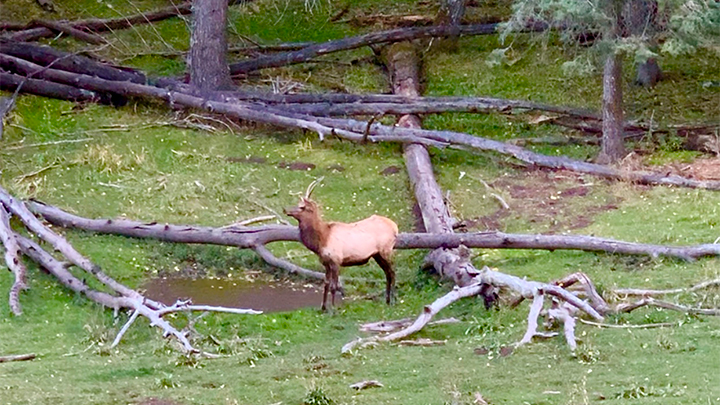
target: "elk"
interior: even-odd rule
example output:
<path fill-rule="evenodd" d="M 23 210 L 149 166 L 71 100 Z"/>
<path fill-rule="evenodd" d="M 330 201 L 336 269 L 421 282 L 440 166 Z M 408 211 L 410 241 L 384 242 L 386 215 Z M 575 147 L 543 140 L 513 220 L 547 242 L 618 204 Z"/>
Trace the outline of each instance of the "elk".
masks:
<path fill-rule="evenodd" d="M 339 277 L 340 267 L 363 265 L 373 258 L 386 274 L 386 288 L 385 295 L 387 304 L 390 304 L 394 286 L 395 276 L 391 263 L 391 259 L 398 232 L 398 225 L 390 219 L 379 215 L 373 215 L 360 221 L 351 223 L 333 222 L 325 222 L 322 218 L 318 204 L 309 198 L 314 187 L 321 179 L 312 182 L 296 207 L 285 209 L 285 214 L 296 219 L 299 224 L 300 236 L 302 244 L 315 253 L 325 268 L 325 274 L 322 310 L 327 310 L 327 295 L 331 293 L 333 308 L 335 304 L 335 295 L 339 288 Z"/>

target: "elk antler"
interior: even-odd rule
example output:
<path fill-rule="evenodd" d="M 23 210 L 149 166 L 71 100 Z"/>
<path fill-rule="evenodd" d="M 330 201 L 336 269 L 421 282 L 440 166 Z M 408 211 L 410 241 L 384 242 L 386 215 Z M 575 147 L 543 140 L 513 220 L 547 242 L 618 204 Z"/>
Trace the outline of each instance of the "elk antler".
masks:
<path fill-rule="evenodd" d="M 324 176 L 322 176 L 311 182 L 307 189 L 304 198 L 309 199 L 311 194 L 316 186 L 324 180 Z"/>

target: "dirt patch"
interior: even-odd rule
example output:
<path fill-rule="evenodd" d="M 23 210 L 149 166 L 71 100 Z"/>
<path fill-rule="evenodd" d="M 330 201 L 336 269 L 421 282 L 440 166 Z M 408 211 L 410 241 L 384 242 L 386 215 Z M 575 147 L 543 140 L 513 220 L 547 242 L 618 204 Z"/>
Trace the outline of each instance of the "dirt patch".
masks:
<path fill-rule="evenodd" d="M 720 180 L 720 158 L 699 158 L 690 163 L 685 164 L 681 163 L 674 164 L 669 167 L 673 173 L 683 176 L 699 180 Z"/>
<path fill-rule="evenodd" d="M 266 163 L 267 159 L 263 157 L 251 156 L 247 157 L 227 157 L 225 160 L 232 163 L 245 163 L 262 164 Z"/>
<path fill-rule="evenodd" d="M 394 166 L 389 166 L 380 172 L 381 175 L 386 176 L 396 174 L 400 172 L 401 170 L 402 169 L 398 166 L 396 166 L 392 165 Z"/>
<path fill-rule="evenodd" d="M 136 405 L 182 405 L 182 404 L 178 402 L 165 399 L 153 398 L 142 399 L 141 401 L 136 403 Z"/>
<path fill-rule="evenodd" d="M 303 171 L 307 171 L 315 169 L 316 165 L 312 163 L 304 162 L 290 162 L 280 161 L 277 166 L 279 168 L 283 168 L 291 170 Z"/>
<path fill-rule="evenodd" d="M 576 173 L 565 171 L 555 171 L 533 168 L 519 173 L 497 179 L 491 185 L 498 193 L 511 196 L 507 200 L 510 210 L 500 209 L 489 215 L 465 220 L 463 224 L 468 230 L 505 230 L 507 221 L 514 220 L 526 221 L 541 233 L 555 233 L 573 229 L 580 229 L 591 225 L 597 215 L 609 210 L 616 209 L 621 200 L 618 196 L 609 195 L 604 191 L 598 191 L 592 184 L 587 184 L 584 177 Z"/>

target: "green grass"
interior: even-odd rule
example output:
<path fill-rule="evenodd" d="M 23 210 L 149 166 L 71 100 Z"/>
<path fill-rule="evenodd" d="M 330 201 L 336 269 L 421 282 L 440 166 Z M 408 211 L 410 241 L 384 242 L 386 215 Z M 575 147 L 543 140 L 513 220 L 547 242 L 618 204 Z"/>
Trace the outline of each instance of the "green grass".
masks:
<path fill-rule="evenodd" d="M 608 319 L 612 323 L 675 322 L 672 328 L 640 330 L 604 329 L 578 325 L 578 353 L 571 354 L 561 337 L 534 342 L 503 358 L 500 349 L 519 340 L 525 331 L 527 306 L 487 311 L 477 299 L 459 302 L 441 314 L 460 318 L 461 324 L 429 327 L 417 336 L 448 341 L 445 346 L 425 348 L 384 345 L 342 357 L 340 347 L 358 336 L 357 323 L 412 316 L 450 288 L 422 272 L 423 251 L 398 251 L 395 261 L 398 274 L 398 304 L 389 308 L 379 299 L 383 273 L 374 265 L 344 269 L 344 275 L 378 281 L 348 284 L 346 302 L 334 315 L 322 314 L 315 308 L 256 316 L 208 315 L 197 322 L 195 345 L 227 356 L 214 360 L 186 358 L 142 318 L 131 328 L 118 348 L 107 348 L 130 314 L 113 314 L 60 287 L 54 279 L 32 265 L 29 270 L 30 289 L 21 295 L 24 316 L 13 317 L 6 303 L 0 304 L 0 354 L 35 352 L 40 357 L 30 362 L 0 363 L 0 404 L 127 404 L 153 397 L 175 400 L 182 404 L 378 404 L 471 404 L 477 391 L 494 404 L 677 404 L 720 403 L 720 379 L 717 372 L 719 320 L 646 309 Z M 314 178 L 326 176 L 315 194 L 329 219 L 351 221 L 376 212 L 393 218 L 404 232 L 413 230 L 412 195 L 406 173 L 380 175 L 387 166 L 403 166 L 401 150 L 397 145 L 357 145 L 336 140 L 319 141 L 314 134 L 226 121 L 211 132 L 178 125 L 211 121 L 169 112 L 162 106 L 132 101 L 122 109 L 88 104 L 79 110 L 71 103 L 21 95 L 0 145 L 1 184 L 17 196 L 37 198 L 83 216 L 220 226 L 291 206 Z M 508 157 L 451 150 L 431 150 L 435 171 L 457 217 L 475 223 L 473 231 L 496 225 L 506 232 L 572 232 L 650 243 L 684 244 L 711 243 L 718 237 L 718 193 L 612 183 L 588 176 L 521 169 Z M 458 53 L 425 53 L 427 95 L 477 95 L 515 98 L 598 109 L 601 91 L 600 77 L 564 77 L 561 66 L 570 56 L 552 41 L 532 41 L 523 36 L 512 39 L 511 65 L 488 66 L 485 62 L 499 40 L 491 36 L 461 39 Z M 617 287 L 670 288 L 718 277 L 718 259 L 703 259 L 695 262 L 572 252 L 481 250 L 473 261 L 528 279 L 549 281 L 577 271 L 587 272 L 602 292 Z M 252 252 L 213 246 L 189 246 L 56 229 L 113 277 L 133 287 L 191 264 L 202 275 L 242 277 L 243 272 L 266 271 L 268 281 L 285 277 L 260 261 Z M 717 54 L 701 54 L 661 61 L 668 78 L 651 91 L 626 86 L 626 110 L 631 117 L 655 120 L 661 124 L 711 121 L 720 116 L 718 87 L 701 85 L 720 74 Z M 309 13 L 302 1 L 264 0 L 231 9 L 230 43 L 326 40 L 369 31 L 328 21 L 344 4 L 317 3 Z M 106 35 L 113 45 L 97 52 L 102 56 L 159 75 L 183 74 L 183 58 L 152 53 L 187 49 L 189 33 L 185 20 L 176 19 Z M 308 91 L 388 92 L 386 75 L 377 65 L 363 61 L 354 64 L 320 63 L 260 72 L 248 86 L 292 85 Z M 448 114 L 427 117 L 423 125 L 472 133 L 500 140 L 567 135 L 566 130 L 497 114 L 481 115 Z M 167 5 L 157 1 L 80 1 L 56 3 L 61 18 L 111 17 Z M 359 0 L 350 3 L 350 13 L 435 13 L 435 5 Z M 643 152 L 645 161 L 659 165 L 691 161 L 698 154 L 678 151 L 676 139 L 668 138 Z M 274 254 L 318 270 L 317 261 L 300 244 L 287 242 L 270 245 Z M 24 21 L 43 16 L 33 2 L 9 0 L 0 5 L 2 18 Z M 539 152 L 588 159 L 597 154 L 594 146 L 532 147 Z M 718 306 L 718 290 L 677 297 L 681 303 Z M 326 61 L 366 60 L 370 50 L 327 56 Z M 355 392 L 348 385 L 373 378 L 386 386 Z M 281 162 L 313 162 L 315 169 L 296 172 L 282 167 Z M 45 42 L 76 51 L 86 45 L 62 38 Z M 504 15 L 503 5 L 483 1 L 480 9 Z M 502 214 L 492 192 L 501 196 L 513 208 Z M 0 293 L 9 291 L 10 275 L 0 277 Z M 181 327 L 188 319 L 179 314 L 170 320 Z M 33 144 L 70 140 L 83 141 L 39 146 Z M 263 158 L 262 164 L 242 160 Z"/>

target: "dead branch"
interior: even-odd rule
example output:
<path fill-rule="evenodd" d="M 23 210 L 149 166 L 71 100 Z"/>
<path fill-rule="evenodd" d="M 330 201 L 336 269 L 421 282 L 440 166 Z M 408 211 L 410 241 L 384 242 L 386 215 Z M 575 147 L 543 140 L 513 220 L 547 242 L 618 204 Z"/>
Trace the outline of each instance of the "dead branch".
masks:
<path fill-rule="evenodd" d="M 640 289 L 614 289 L 612 293 L 623 296 L 645 296 L 647 297 L 652 296 L 676 294 L 696 292 L 696 291 L 713 287 L 720 286 L 720 279 L 715 279 L 700 283 L 688 288 L 682 288 L 662 290 Z"/>
<path fill-rule="evenodd" d="M 0 201 L 4 207 L 18 217 L 28 229 L 42 239 L 49 243 L 71 263 L 84 270 L 113 291 L 115 295 L 91 289 L 81 280 L 68 271 L 66 263 L 61 262 L 48 253 L 33 241 L 16 234 L 9 229 L 10 239 L 14 239 L 22 252 L 51 273 L 65 286 L 106 307 L 115 309 L 126 308 L 133 310 L 135 314 L 121 330 L 113 345 L 117 344 L 137 316 L 141 315 L 147 318 L 152 326 L 156 326 L 163 330 L 165 336 L 172 336 L 180 342 L 184 350 L 191 353 L 198 352 L 183 333 L 164 320 L 163 316 L 168 313 L 180 311 L 205 310 L 249 314 L 260 313 L 256 311 L 202 306 L 194 306 L 187 302 L 180 302 L 170 307 L 145 297 L 138 292 L 116 281 L 103 272 L 100 267 L 83 256 L 77 251 L 61 236 L 56 234 L 41 223 L 29 210 L 0 187 Z M 6 249 L 11 250 L 12 240 L 10 246 L 6 245 Z"/>
<path fill-rule="evenodd" d="M 256 245 L 253 249 L 265 262 L 272 266 L 286 271 L 291 274 L 295 274 L 317 280 L 324 280 L 326 274 L 309 270 L 284 260 L 282 260 L 273 255 L 264 245 Z"/>
<path fill-rule="evenodd" d="M 707 244 L 679 247 L 628 242 L 583 235 L 508 234 L 496 231 L 437 235 L 421 233 L 400 233 L 396 244 L 395 249 L 423 249 L 456 248 L 463 246 L 470 248 L 510 249 L 579 250 L 594 252 L 604 252 L 614 254 L 645 255 L 653 257 L 668 257 L 686 260 L 694 260 L 704 257 L 720 255 L 720 244 Z M 299 232 L 295 226 L 274 225 L 247 227 L 232 226 L 216 228 L 184 225 L 160 224 L 156 222 L 146 223 L 124 219 L 89 219 L 68 213 L 56 207 L 34 200 L 27 203 L 31 210 L 55 225 L 71 228 L 77 228 L 99 233 L 124 235 L 130 237 L 158 239 L 171 242 L 184 243 L 211 244 L 244 248 L 252 248 L 279 241 L 299 241 Z M 626 290 L 616 290 L 620 295 Z"/>
<path fill-rule="evenodd" d="M 252 105 L 232 104 L 208 100 L 198 97 L 165 89 L 128 82 L 118 82 L 52 69 L 48 69 L 38 75 L 48 79 L 71 83 L 80 87 L 96 91 L 109 92 L 121 95 L 163 100 L 174 106 L 200 109 L 226 115 L 235 118 L 289 128 L 301 128 L 317 133 L 322 140 L 324 136 L 336 136 L 356 142 L 367 140 L 377 142 L 417 143 L 439 147 L 449 146 L 461 149 L 480 151 L 492 151 L 512 156 L 521 161 L 542 167 L 569 170 L 611 179 L 631 181 L 646 184 L 657 184 L 716 190 L 720 190 L 720 182 L 689 179 L 679 176 L 640 172 L 626 172 L 607 166 L 578 161 L 565 157 L 557 157 L 542 155 L 514 145 L 461 133 L 385 126 L 377 123 L 368 127 L 366 122 L 315 117 L 288 113 L 280 110 Z M 27 72 L 38 72 L 37 65 L 5 54 L 0 54 L 0 61 L 10 61 Z M 366 130 L 371 136 L 365 135 Z"/>
<path fill-rule="evenodd" d="M 4 72 L 0 70 L 0 90 L 15 91 L 20 88 L 23 93 L 28 93 L 50 98 L 79 102 L 96 102 L 100 100 L 100 96 L 94 92 L 66 85 L 44 80 L 28 78 L 27 77 Z"/>
<path fill-rule="evenodd" d="M 191 2 L 186 2 L 178 5 L 174 5 L 156 10 L 156 11 L 112 19 L 90 19 L 64 23 L 78 30 L 84 30 L 96 32 L 103 32 L 121 29 L 125 29 L 137 25 L 151 23 L 182 15 L 186 15 L 191 13 Z M 34 28 L 25 26 L 23 30 L 3 35 L 2 39 L 8 41 L 33 41 L 41 38 L 54 36 L 54 30 L 44 27 L 40 27 Z"/>
<path fill-rule="evenodd" d="M 424 347 L 441 346 L 446 344 L 448 340 L 434 340 L 426 338 L 419 338 L 421 339 L 409 340 L 403 340 L 397 343 L 398 346 L 417 346 Z"/>
<path fill-rule="evenodd" d="M 36 358 L 36 354 L 30 353 L 31 354 L 11 355 L 4 355 L 0 356 L 0 363 L 6 362 L 19 361 L 23 361 L 32 360 Z"/>
<path fill-rule="evenodd" d="M 10 290 L 9 299 L 9 305 L 13 313 L 17 316 L 22 315 L 22 309 L 19 300 L 19 295 L 21 290 L 27 289 L 26 276 L 26 269 L 20 258 L 21 252 L 10 226 L 9 219 L 9 215 L 1 203 L 0 206 L 0 239 L 5 249 L 5 261 L 8 268 L 14 274 L 15 278 L 14 282 Z"/>
<path fill-rule="evenodd" d="M 630 312 L 645 306 L 649 306 L 661 308 L 680 312 L 692 315 L 720 316 L 720 309 L 714 308 L 698 308 L 682 305 L 681 305 L 648 297 L 633 303 L 626 303 L 620 304 L 615 308 L 619 312 Z"/>
<path fill-rule="evenodd" d="M 98 45 L 107 44 L 106 40 L 100 36 L 83 31 L 74 27 L 73 26 L 56 21 L 50 20 L 35 20 L 29 25 L 48 28 L 54 32 L 62 33 L 88 43 Z"/>
<path fill-rule="evenodd" d="M 581 323 L 593 326 L 604 328 L 627 329 L 647 329 L 654 328 L 671 327 L 677 324 L 667 322 L 663 323 L 641 324 L 616 324 L 600 323 L 587 320 L 583 319 L 579 319 Z"/>
<path fill-rule="evenodd" d="M 405 328 L 413 323 L 414 319 L 412 318 L 405 318 L 400 320 L 388 321 L 383 321 L 361 324 L 359 330 L 364 332 L 383 333 L 388 333 Z M 458 319 L 452 317 L 435 321 L 429 322 L 427 326 L 460 323 Z"/>
<path fill-rule="evenodd" d="M 316 57 L 335 52 L 354 49 L 369 45 L 407 41 L 417 39 L 458 35 L 462 36 L 495 34 L 498 24 L 476 24 L 478 25 L 443 26 L 404 28 L 378 32 L 336 40 L 310 46 L 300 50 L 265 56 L 250 60 L 240 62 L 230 65 L 231 74 L 235 75 L 246 74 L 253 71 L 266 68 L 286 66 L 306 62 Z M 539 24 L 536 26 L 528 27 L 528 31 L 543 31 L 547 29 L 546 25 Z"/>
<path fill-rule="evenodd" d="M 30 62 L 43 67 L 50 66 L 54 69 L 102 78 L 113 81 L 126 81 L 144 84 L 147 80 L 144 74 L 136 70 L 127 68 L 122 69 L 79 55 L 58 50 L 52 47 L 23 42 L 0 42 L 0 53 Z M 13 60 L 5 58 L 0 66 L 9 71 L 16 72 L 22 71 L 26 76 L 34 73 L 13 65 Z M 71 81 L 63 84 L 74 85 Z M 43 78 L 39 74 L 36 78 Z"/>

